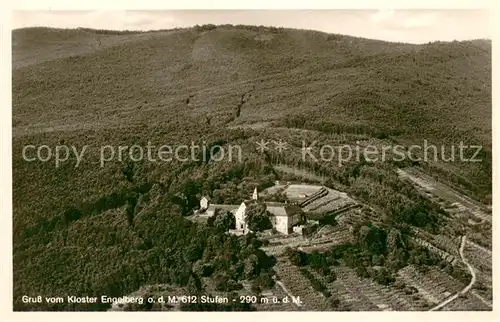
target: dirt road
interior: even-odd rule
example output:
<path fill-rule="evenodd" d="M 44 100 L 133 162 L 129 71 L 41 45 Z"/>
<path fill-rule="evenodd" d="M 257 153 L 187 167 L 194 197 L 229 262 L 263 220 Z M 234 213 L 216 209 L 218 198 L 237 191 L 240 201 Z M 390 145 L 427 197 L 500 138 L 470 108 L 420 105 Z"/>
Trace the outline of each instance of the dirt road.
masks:
<path fill-rule="evenodd" d="M 465 234 L 462 238 L 460 247 L 459 251 L 462 261 L 468 268 L 472 277 L 470 283 L 463 289 L 459 292 L 449 297 L 440 303 L 429 310 L 430 311 L 435 311 L 440 309 L 447 305 L 453 301 L 461 295 L 466 294 L 472 287 L 476 281 L 476 275 L 473 267 L 469 264 L 465 258 L 464 253 L 464 249 L 466 242 L 466 238 Z"/>

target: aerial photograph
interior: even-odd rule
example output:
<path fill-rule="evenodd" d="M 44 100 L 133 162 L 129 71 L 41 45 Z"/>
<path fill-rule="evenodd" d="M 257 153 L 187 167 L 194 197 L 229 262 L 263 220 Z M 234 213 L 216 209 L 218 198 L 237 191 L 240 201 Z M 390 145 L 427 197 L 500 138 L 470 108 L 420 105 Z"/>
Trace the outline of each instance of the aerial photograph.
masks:
<path fill-rule="evenodd" d="M 492 66 L 491 14 L 485 9 L 337 10 L 20 11 L 12 12 L 12 302 L 13 311 L 493 311 L 492 234 Z"/>

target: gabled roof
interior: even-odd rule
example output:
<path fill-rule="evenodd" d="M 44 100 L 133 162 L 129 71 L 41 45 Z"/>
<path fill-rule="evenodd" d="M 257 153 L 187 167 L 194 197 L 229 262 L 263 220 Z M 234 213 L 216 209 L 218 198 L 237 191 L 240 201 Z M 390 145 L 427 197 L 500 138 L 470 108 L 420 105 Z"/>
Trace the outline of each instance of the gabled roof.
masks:
<path fill-rule="evenodd" d="M 297 214 L 303 213 L 302 209 L 299 206 L 291 204 L 270 203 L 266 203 L 267 209 L 272 215 L 277 216 L 284 216 L 289 217 L 293 216 Z"/>
<path fill-rule="evenodd" d="M 267 201 L 265 202 L 266 206 L 276 207 L 285 206 L 286 204 L 286 203 L 271 201 Z"/>
<path fill-rule="evenodd" d="M 211 197 L 207 195 L 206 196 L 202 196 L 201 200 L 202 199 L 205 199 L 209 201 L 211 200 Z"/>
<path fill-rule="evenodd" d="M 241 205 L 236 205 L 218 204 L 210 204 L 208 208 L 207 207 L 207 211 L 215 211 L 215 209 L 220 209 L 223 211 L 232 211 L 237 210 L 240 206 Z"/>
<path fill-rule="evenodd" d="M 301 209 L 298 205 L 292 204 L 288 204 L 284 206 L 284 207 L 286 211 L 288 216 L 292 216 L 298 214 L 302 214 L 303 212 L 302 207 Z"/>
<path fill-rule="evenodd" d="M 285 208 L 282 206 L 267 206 L 267 211 L 273 215 L 274 216 L 287 216 L 287 214 Z"/>

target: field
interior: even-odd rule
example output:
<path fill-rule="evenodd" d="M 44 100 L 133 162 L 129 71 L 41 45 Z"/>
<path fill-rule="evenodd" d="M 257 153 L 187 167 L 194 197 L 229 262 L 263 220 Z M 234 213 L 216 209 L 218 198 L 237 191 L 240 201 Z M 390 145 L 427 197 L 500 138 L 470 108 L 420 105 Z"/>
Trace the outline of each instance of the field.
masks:
<path fill-rule="evenodd" d="M 408 168 L 403 170 L 398 170 L 398 173 L 403 177 L 409 179 L 420 187 L 430 195 L 435 197 L 445 206 L 454 206 L 461 212 L 467 212 L 471 214 L 479 221 L 486 221 L 491 222 L 491 214 L 486 213 L 485 206 L 443 184 L 437 181 L 431 177 L 414 168 Z"/>
<path fill-rule="evenodd" d="M 312 185 L 303 183 L 299 184 L 297 183 L 293 183 L 287 184 L 286 182 L 282 183 L 279 183 L 267 188 L 260 193 L 261 196 L 264 197 L 278 193 L 285 194 L 288 200 L 299 203 L 306 200 L 310 196 L 316 193 L 321 190 L 322 186 L 318 185 Z"/>
<path fill-rule="evenodd" d="M 401 289 L 397 289 L 396 287 L 379 285 L 372 280 L 359 278 L 350 268 L 340 268 L 338 283 L 341 290 L 343 286 L 347 291 L 360 300 L 360 302 L 353 305 L 353 311 L 363 310 L 363 308 L 370 308 L 371 310 L 390 311 L 405 311 L 424 310 L 428 305 L 425 299 L 419 294 L 410 294 Z"/>
<path fill-rule="evenodd" d="M 338 310 L 361 311 L 425 311 L 436 305 L 451 295 L 461 290 L 463 285 L 437 269 L 432 269 L 424 273 L 419 271 L 414 267 L 409 266 L 400 271 L 396 279 L 396 284 L 407 285 L 402 287 L 390 285 L 381 285 L 368 278 L 361 278 L 350 268 L 343 266 L 331 267 L 336 271 L 337 279 L 333 282 L 328 282 L 320 275 L 314 271 L 310 271 L 316 278 L 323 281 L 332 297 L 340 299 L 340 305 L 333 306 L 330 299 L 314 289 L 307 278 L 300 274 L 300 269 L 292 265 L 284 258 L 280 258 L 276 267 L 280 281 L 296 296 L 300 298 L 303 303 L 303 310 Z M 461 309 L 484 309 L 485 304 L 475 305 L 479 300 L 471 294 L 467 303 L 460 299 L 449 308 L 451 309 L 461 307 Z M 412 286 L 414 290 L 407 288 Z"/>
<path fill-rule="evenodd" d="M 337 277 L 334 282 L 330 282 L 314 270 L 296 267 L 290 264 L 285 257 L 280 257 L 276 268 L 283 284 L 291 289 L 293 294 L 303 299 L 305 308 L 309 310 L 343 310 L 366 311 L 376 310 L 390 311 L 461 310 L 488 310 L 492 307 L 491 252 L 469 240 L 454 234 L 450 230 L 453 225 L 445 224 L 441 234 L 434 234 L 413 226 L 410 241 L 426 249 L 451 265 L 467 272 L 466 261 L 471 263 L 476 276 L 465 277 L 472 288 L 466 287 L 465 280 L 455 278 L 438 267 L 423 267 L 409 265 L 399 270 L 392 285 L 382 285 L 369 278 L 360 277 L 353 269 L 345 266 L 331 266 Z M 380 224 L 382 218 L 372 209 L 365 207 L 359 209 L 351 209 L 337 216 L 337 226 L 324 226 L 312 235 L 307 237 L 291 236 L 284 238 L 271 237 L 269 245 L 263 248 L 266 252 L 279 256 L 283 256 L 286 249 L 291 247 L 310 254 L 327 252 L 332 246 L 355 243 L 352 229 L 357 223 L 369 221 Z M 318 205 L 331 203 L 340 197 L 332 194 L 333 190 L 320 194 L 321 190 L 317 190 L 310 202 L 304 202 L 304 211 L 310 211 Z M 308 279 L 298 275 L 305 269 L 317 279 L 323 282 L 332 298 L 326 296 L 310 285 Z M 411 180 L 421 187 L 426 183 L 420 180 Z"/>
<path fill-rule="evenodd" d="M 438 203 L 450 215 L 451 219 L 446 221 L 442 234 L 433 235 L 414 228 L 415 234 L 425 246 L 456 264 L 460 264 L 459 243 L 459 234 L 465 234 L 467 238 L 463 250 L 463 255 L 472 266 L 475 273 L 475 277 L 472 283 L 472 290 L 462 295 L 443 308 L 445 310 L 490 310 L 492 306 L 492 281 L 491 222 L 492 218 L 487 208 L 470 198 L 439 182 L 418 170 L 411 169 L 397 170 L 402 177 L 410 179 L 420 190 L 422 194 Z"/>
<path fill-rule="evenodd" d="M 451 220 L 448 220 L 445 231 L 449 234 L 448 238 L 456 238 L 456 231 L 465 228 L 470 242 L 480 244 L 477 246 L 491 250 L 492 236 L 492 228 L 491 224 L 492 218 L 491 212 L 485 206 L 442 183 L 438 182 L 429 176 L 416 169 L 408 169 L 402 170 L 398 170 L 399 175 L 412 181 L 423 195 L 440 205 L 450 216 Z"/>
<path fill-rule="evenodd" d="M 439 249 L 452 255 L 456 239 L 467 235 L 466 257 L 479 263 L 477 278 L 484 283 L 471 289 L 488 302 L 491 262 L 491 217 L 486 210 L 491 200 L 491 41 L 483 40 L 418 45 L 394 43 L 312 31 L 258 26 L 205 25 L 191 28 L 148 32 L 123 32 L 81 29 L 26 28 L 12 31 L 12 52 L 13 292 L 14 310 L 74 310 L 68 305 L 33 305 L 20 300 L 25 293 L 51 296 L 108 294 L 117 296 L 131 294 L 149 285 L 170 285 L 225 293 L 243 283 L 266 284 L 275 271 L 288 291 L 304 300 L 304 310 L 384 310 L 421 309 L 433 301 L 396 300 L 399 291 L 352 276 L 353 267 L 391 266 L 406 256 L 418 262 L 427 256 L 424 249 Z M 213 203 L 236 204 L 247 198 L 255 188 L 268 189 L 276 181 L 293 183 L 285 190 L 290 200 L 301 202 L 313 215 L 339 211 L 332 227 L 320 228 L 314 236 L 278 236 L 265 247 L 249 237 L 226 235 L 226 221 L 213 224 L 188 220 L 202 195 L 211 196 Z M 439 171 L 420 165 L 435 181 L 413 173 L 435 189 L 428 194 L 396 174 L 396 169 L 414 166 L 411 162 L 391 163 L 354 160 L 339 167 L 335 159 L 330 162 L 300 158 L 303 142 L 334 145 L 357 145 L 420 144 L 423 138 L 444 144 L 461 141 L 484 146 L 483 163 L 443 165 Z M 313 269 L 294 267 L 282 259 L 286 247 L 301 248 L 308 254 L 328 251 L 335 246 L 357 243 L 338 268 L 339 279 L 328 286 L 332 293 L 338 288 L 340 303 L 311 287 L 311 282 L 320 278 Z M 220 150 L 239 145 L 243 152 L 240 160 L 218 160 L 204 151 L 196 151 L 196 160 L 136 160 L 131 153 L 102 164 L 102 147 L 124 148 L 168 145 L 175 148 L 195 143 Z M 57 167 L 53 159 L 28 161 L 23 156 L 25 146 L 62 146 L 88 151 L 80 164 L 74 154 Z M 414 237 L 406 226 L 446 239 L 417 236 L 432 245 L 414 249 L 407 236 Z M 287 141 L 288 149 L 280 153 L 270 145 L 266 151 L 257 151 L 255 142 Z M 264 292 L 282 295 L 288 292 L 279 284 Z M 315 200 L 307 200 L 323 187 L 329 191 Z M 111 307 L 87 305 L 82 310 L 107 310 Z M 431 278 L 448 285 L 446 276 L 435 275 Z M 279 310 L 296 310 L 297 305 L 282 305 Z M 249 307 L 231 306 L 222 309 L 240 309 Z M 460 188 L 460 195 L 446 187 Z"/>
<path fill-rule="evenodd" d="M 334 213 L 344 209 L 347 210 L 351 206 L 355 206 L 356 202 L 349 197 L 344 193 L 339 192 L 332 189 L 327 189 L 327 194 L 321 197 L 314 200 L 302 208 L 305 212 L 314 214 L 315 213 L 321 214 L 330 213 Z"/>
<path fill-rule="evenodd" d="M 462 285 L 447 275 L 435 269 L 433 269 L 427 272 L 421 272 L 413 266 L 408 266 L 400 271 L 399 276 L 404 282 L 416 288 L 419 292 L 430 304 L 435 305 L 439 303 L 452 294 L 457 292 L 466 286 Z"/>
<path fill-rule="evenodd" d="M 276 269 L 279 280 L 295 297 L 299 297 L 302 302 L 302 309 L 309 311 L 327 311 L 332 309 L 327 300 L 322 294 L 314 290 L 308 279 L 303 276 L 298 268 L 290 264 L 287 259 L 279 258 L 275 269 Z"/>
<path fill-rule="evenodd" d="M 314 185 L 303 183 L 299 184 L 293 183 L 287 184 L 285 183 L 281 183 L 265 189 L 260 195 L 264 197 L 275 194 L 284 194 L 288 200 L 298 203 L 304 212 L 314 217 L 314 215 L 320 215 L 337 213 L 339 214 L 352 208 L 359 206 L 359 204 L 349 197 L 345 192 L 341 192 L 336 190 L 319 185 Z M 309 171 L 302 170 L 300 176 L 306 175 L 310 176 L 314 175 Z M 292 169 L 290 166 L 288 169 Z"/>
<path fill-rule="evenodd" d="M 464 249 L 464 255 L 468 258 L 470 263 L 474 266 L 476 273 L 477 280 L 472 289 L 471 294 L 476 297 L 478 297 L 491 308 L 493 297 L 492 281 L 493 277 L 492 266 L 492 253 L 480 248 L 474 247 L 472 243 L 468 242 Z"/>
<path fill-rule="evenodd" d="M 274 166 L 275 170 L 287 174 L 292 174 L 301 178 L 320 183 L 324 181 L 326 177 L 315 175 L 315 174 L 303 169 L 299 169 L 285 165 L 278 165 Z M 304 186 L 299 188 L 304 189 Z M 310 194 L 313 191 L 309 191 Z"/>

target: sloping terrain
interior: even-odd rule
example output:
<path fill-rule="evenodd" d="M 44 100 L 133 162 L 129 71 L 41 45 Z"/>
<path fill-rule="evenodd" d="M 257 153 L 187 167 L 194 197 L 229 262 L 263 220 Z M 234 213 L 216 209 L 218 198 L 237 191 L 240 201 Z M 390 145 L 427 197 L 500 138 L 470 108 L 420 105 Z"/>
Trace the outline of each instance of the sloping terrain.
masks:
<path fill-rule="evenodd" d="M 425 139 L 436 144 L 457 144 L 461 141 L 483 147 L 483 162 L 423 165 L 413 163 L 480 201 L 487 202 L 491 196 L 491 42 L 481 40 L 420 45 L 392 43 L 310 31 L 244 26 L 203 26 L 187 29 L 141 33 L 30 28 L 13 31 L 13 129 L 14 301 L 16 309 L 41 309 L 19 302 L 22 294 L 43 294 L 56 296 L 105 292 L 117 295 L 131 293 L 144 284 L 173 283 L 184 287 L 190 280 L 192 263 L 198 260 L 233 274 L 236 281 L 249 277 L 240 272 L 239 259 L 226 265 L 229 251 L 199 250 L 195 244 L 214 245 L 219 241 L 178 217 L 190 213 L 200 194 L 208 194 L 218 203 L 239 203 L 257 186 L 267 189 L 281 175 L 274 170 L 275 165 L 306 168 L 327 179 L 326 185 L 349 193 L 380 210 L 395 220 L 406 220 L 434 231 L 439 225 L 436 208 L 425 200 L 408 184 L 399 181 L 392 164 L 350 163 L 343 167 L 336 166 L 336 162 L 317 164 L 299 161 L 301 140 L 335 143 L 420 144 Z M 114 160 L 101 167 L 99 161 L 101 146 L 187 144 L 193 141 L 224 146 L 231 144 L 243 146 L 244 156 L 242 162 L 188 161 L 159 162 Z M 23 161 L 22 152 L 25 145 L 73 146 L 80 150 L 87 144 L 89 153 L 77 168 L 74 155 L 57 168 L 53 162 Z M 270 152 L 264 155 L 255 152 L 255 142 L 262 139 L 287 141 L 299 149 L 279 155 Z M 233 258 L 247 259 L 249 254 L 236 252 Z"/>
<path fill-rule="evenodd" d="M 150 126 L 181 120 L 231 128 L 239 124 L 272 122 L 289 127 L 320 130 L 332 133 L 362 133 L 383 138 L 390 138 L 407 145 L 414 143 L 422 145 L 424 139 L 435 145 L 458 145 L 462 140 L 466 145 L 482 145 L 482 164 L 434 166 L 445 177 L 451 172 L 466 178 L 479 178 L 470 190 L 490 189 L 484 183 L 491 175 L 491 76 L 491 44 L 482 40 L 421 45 L 398 44 L 309 31 L 247 27 L 200 28 L 196 29 L 117 35 L 80 30 L 22 29 L 13 32 L 13 101 L 13 133 L 15 137 L 32 133 L 114 128 L 146 124 Z"/>
<path fill-rule="evenodd" d="M 40 123 L 86 124 L 96 121 L 95 113 L 105 116 L 111 111 L 121 124 L 134 121 L 143 116 L 158 116 L 160 120 L 184 115 L 196 117 L 209 113 L 222 121 L 228 121 L 245 94 L 252 94 L 241 107 L 241 114 L 232 121 L 238 123 L 287 118 L 312 124 L 347 125 L 386 130 L 390 133 L 428 139 L 474 139 L 485 144 L 490 143 L 491 47 L 484 41 L 477 41 L 421 45 L 397 44 L 309 31 L 228 28 L 203 31 L 189 30 L 119 35 L 94 34 L 90 31 L 21 29 L 13 33 L 13 63 L 17 67 L 14 76 L 14 115 L 17 125 L 33 125 L 35 119 Z M 176 111 L 177 115 L 160 113 L 166 109 Z M 24 63 L 25 57 L 31 57 L 32 61 Z M 103 45 L 91 46 L 99 40 Z M 191 96 L 190 104 L 182 104 Z M 32 103 L 36 97 L 37 109 Z"/>

